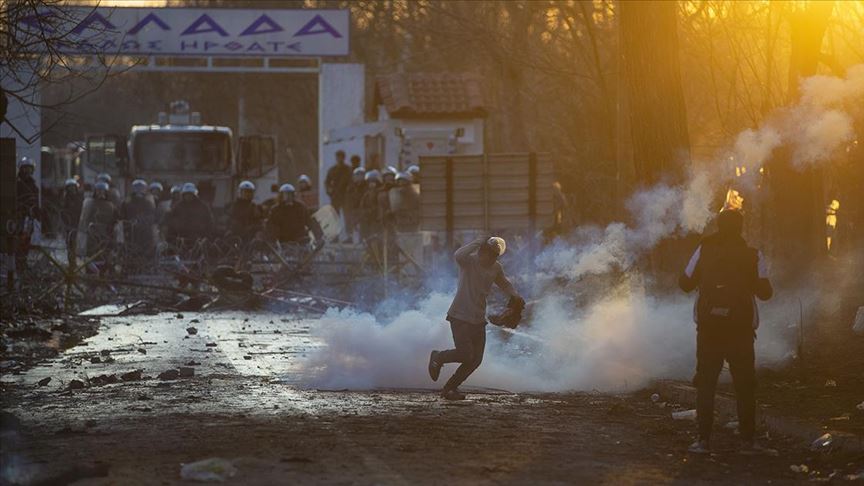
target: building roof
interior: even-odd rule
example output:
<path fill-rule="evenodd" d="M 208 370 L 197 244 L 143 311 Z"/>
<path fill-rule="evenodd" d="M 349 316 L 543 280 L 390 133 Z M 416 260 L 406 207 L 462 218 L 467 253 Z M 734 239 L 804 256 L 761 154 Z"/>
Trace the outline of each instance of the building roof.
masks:
<path fill-rule="evenodd" d="M 376 105 L 383 104 L 391 118 L 485 117 L 487 113 L 481 90 L 480 77 L 470 74 L 444 73 L 402 73 L 379 76 L 376 83 Z"/>

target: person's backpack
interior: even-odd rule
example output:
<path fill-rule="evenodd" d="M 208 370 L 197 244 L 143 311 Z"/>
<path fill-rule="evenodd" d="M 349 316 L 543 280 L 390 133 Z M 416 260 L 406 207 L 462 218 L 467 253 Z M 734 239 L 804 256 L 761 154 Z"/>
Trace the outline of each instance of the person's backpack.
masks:
<path fill-rule="evenodd" d="M 753 287 L 755 266 L 754 251 L 743 244 L 711 244 L 703 248 L 700 260 L 700 292 L 697 307 L 697 318 L 700 323 L 751 323 L 753 318 Z"/>

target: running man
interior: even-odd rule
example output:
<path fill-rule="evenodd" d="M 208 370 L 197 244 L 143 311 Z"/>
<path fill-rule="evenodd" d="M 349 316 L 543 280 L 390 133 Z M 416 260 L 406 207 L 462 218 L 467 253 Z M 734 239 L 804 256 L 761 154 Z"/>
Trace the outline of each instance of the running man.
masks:
<path fill-rule="evenodd" d="M 444 386 L 440 396 L 448 400 L 463 400 L 466 396 L 457 389 L 481 364 L 485 347 L 486 335 L 485 331 L 487 296 L 491 289 L 493 283 L 509 296 L 524 302 L 504 273 L 503 267 L 497 259 L 506 251 L 506 243 L 502 238 L 496 237 L 482 237 L 460 248 L 453 255 L 459 267 L 458 287 L 455 297 L 448 311 L 447 318 L 451 326 L 455 348 L 443 351 L 432 351 L 429 359 L 428 370 L 433 381 L 437 381 L 442 366 L 447 363 L 460 363 L 459 367 Z"/>

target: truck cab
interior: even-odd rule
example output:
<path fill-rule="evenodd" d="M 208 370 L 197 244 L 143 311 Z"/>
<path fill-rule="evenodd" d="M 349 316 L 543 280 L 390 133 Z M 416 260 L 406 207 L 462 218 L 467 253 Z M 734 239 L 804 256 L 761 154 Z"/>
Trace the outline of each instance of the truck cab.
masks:
<path fill-rule="evenodd" d="M 191 181 L 198 187 L 199 197 L 216 210 L 225 208 L 234 199 L 237 185 L 243 179 L 252 180 L 260 190 L 278 182 L 278 167 L 276 163 L 273 137 L 257 135 L 242 137 L 236 143 L 232 130 L 228 127 L 202 124 L 200 113 L 191 111 L 188 103 L 184 101 L 171 102 L 169 112 L 159 112 L 157 123 L 148 125 L 136 125 L 131 128 L 128 139 L 114 135 L 95 135 L 87 138 L 87 165 L 90 173 L 85 175 L 85 180 L 91 181 L 100 172 L 110 173 L 120 194 L 125 194 L 125 188 L 135 179 L 161 182 L 166 189 Z"/>

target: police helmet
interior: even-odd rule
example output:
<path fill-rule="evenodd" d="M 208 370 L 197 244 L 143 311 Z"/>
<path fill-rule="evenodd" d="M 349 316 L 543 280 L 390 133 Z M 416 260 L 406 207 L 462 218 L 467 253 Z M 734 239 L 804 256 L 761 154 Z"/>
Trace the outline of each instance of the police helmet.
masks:
<path fill-rule="evenodd" d="M 147 190 L 148 186 L 146 181 L 142 179 L 137 179 L 132 182 L 131 187 L 133 192 L 139 193 L 143 193 Z"/>
<path fill-rule="evenodd" d="M 66 180 L 64 184 L 65 187 L 75 186 L 77 189 L 78 185 L 78 183 L 74 178 L 70 178 Z"/>
<path fill-rule="evenodd" d="M 412 174 L 410 175 L 416 174 L 420 172 L 420 167 L 417 165 L 410 165 L 406 170 L 408 174 Z"/>
<path fill-rule="evenodd" d="M 298 183 L 303 183 L 307 184 L 311 186 L 311 181 L 310 177 L 305 174 L 301 174 L 298 178 Z"/>
<path fill-rule="evenodd" d="M 197 196 L 198 192 L 197 188 L 194 183 L 190 182 L 188 182 L 183 184 L 181 191 L 182 194 L 193 194 Z"/>
<path fill-rule="evenodd" d="M 109 187 L 107 183 L 103 181 L 98 181 L 94 186 L 94 192 L 97 191 L 106 191 L 106 193 L 109 189 Z"/>
<path fill-rule="evenodd" d="M 366 174 L 365 168 L 361 167 L 358 167 L 353 170 L 353 175 L 356 176 L 362 176 Z"/>
<path fill-rule="evenodd" d="M 402 181 L 410 183 L 411 182 L 411 178 L 409 174 L 404 172 L 401 172 L 396 175 L 395 179 L 397 183 Z"/>
<path fill-rule="evenodd" d="M 112 180 L 111 176 L 109 174 L 105 173 L 101 173 L 97 175 L 96 180 L 98 182 L 104 182 L 108 184 L 110 184 Z"/>
<path fill-rule="evenodd" d="M 248 190 L 255 191 L 255 185 L 251 181 L 245 180 L 239 184 L 238 189 L 240 191 L 244 190 Z"/>
<path fill-rule="evenodd" d="M 379 171 L 373 169 L 373 170 L 366 172 L 365 177 L 366 182 L 372 182 L 370 181 L 378 182 L 380 183 L 382 179 Z"/>
<path fill-rule="evenodd" d="M 279 191 L 281 193 L 292 193 L 292 195 L 295 191 L 295 187 L 291 184 L 287 183 L 280 186 Z"/>
<path fill-rule="evenodd" d="M 21 168 L 26 167 L 30 167 L 35 169 L 35 165 L 33 161 L 28 157 L 24 156 L 20 159 L 18 167 Z"/>
<path fill-rule="evenodd" d="M 182 191 L 182 186 L 180 185 L 173 185 L 171 188 L 170 192 L 172 195 L 175 194 L 180 194 Z"/>
<path fill-rule="evenodd" d="M 157 190 L 161 192 L 165 190 L 163 186 L 160 182 L 156 181 L 155 181 L 151 183 L 150 182 L 149 188 L 152 192 L 153 191 Z"/>

